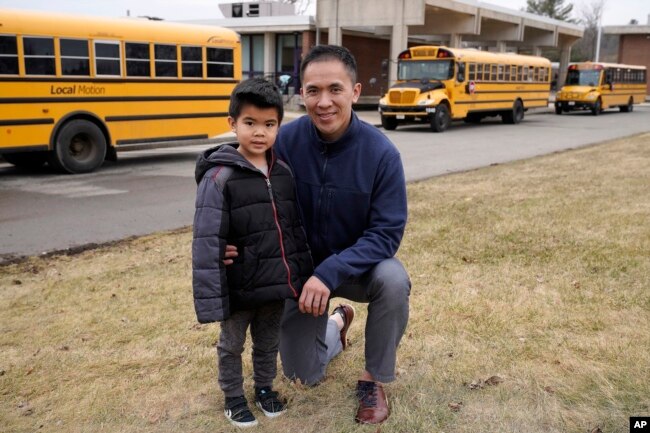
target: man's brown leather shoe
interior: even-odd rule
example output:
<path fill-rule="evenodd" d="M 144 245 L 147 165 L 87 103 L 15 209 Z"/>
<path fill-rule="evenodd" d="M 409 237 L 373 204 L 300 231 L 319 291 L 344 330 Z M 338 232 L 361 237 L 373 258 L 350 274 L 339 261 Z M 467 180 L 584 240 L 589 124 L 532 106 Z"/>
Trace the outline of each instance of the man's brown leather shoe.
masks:
<path fill-rule="evenodd" d="M 381 383 L 370 381 L 363 381 L 359 380 L 357 386 L 357 397 L 359 401 L 359 405 L 355 419 L 356 422 L 366 424 L 379 424 L 385 421 L 389 415 L 388 402 Z"/>
<path fill-rule="evenodd" d="M 341 304 L 332 311 L 339 314 L 342 316 L 344 324 L 340 332 L 340 337 L 343 349 L 344 351 L 347 347 L 347 333 L 354 318 L 355 313 L 354 309 L 351 305 L 347 304 Z"/>

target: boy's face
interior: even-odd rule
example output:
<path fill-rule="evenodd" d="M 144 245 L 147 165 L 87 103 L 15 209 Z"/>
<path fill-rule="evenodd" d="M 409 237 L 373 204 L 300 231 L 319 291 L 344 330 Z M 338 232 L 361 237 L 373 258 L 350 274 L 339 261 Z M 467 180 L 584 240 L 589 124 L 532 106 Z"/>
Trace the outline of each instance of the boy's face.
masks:
<path fill-rule="evenodd" d="M 341 61 L 333 59 L 315 61 L 307 65 L 303 73 L 303 80 L 301 92 L 306 109 L 311 119 L 320 133 L 322 138 L 327 141 L 334 141 L 340 138 L 345 132 L 351 121 L 352 104 L 358 100 L 361 90 L 361 84 L 352 82 L 350 75 Z"/>
<path fill-rule="evenodd" d="M 278 117 L 278 113 L 276 108 L 260 108 L 250 104 L 244 104 L 237 119 L 230 117 L 228 119 L 231 129 L 236 135 L 239 146 L 238 151 L 248 160 L 254 164 L 263 164 L 265 161 L 265 153 L 275 142 L 280 123 Z"/>

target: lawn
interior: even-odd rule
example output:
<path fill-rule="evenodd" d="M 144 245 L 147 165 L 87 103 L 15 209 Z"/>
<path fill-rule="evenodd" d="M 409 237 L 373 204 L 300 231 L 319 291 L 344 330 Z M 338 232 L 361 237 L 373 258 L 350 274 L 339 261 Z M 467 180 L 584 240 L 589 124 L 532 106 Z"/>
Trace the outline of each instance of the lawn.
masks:
<path fill-rule="evenodd" d="M 495 432 L 628 432 L 630 416 L 650 414 L 650 133 L 577 150 L 408 184 L 410 218 L 399 256 L 412 276 L 411 317 L 399 351 L 398 380 L 387 386 L 393 415 L 379 428 L 354 424 L 354 385 L 363 365 L 364 305 L 356 304 L 358 317 L 350 330 L 351 346 L 329 366 L 327 379 L 319 387 L 305 388 L 278 377 L 275 387 L 289 399 L 290 410 L 281 418 L 267 419 L 255 410 L 261 425 L 249 431 L 338 433 L 345 432 Z M 215 346 L 219 324 L 197 325 L 192 304 L 190 250 L 191 232 L 188 228 L 129 240 L 68 256 L 36 257 L 0 268 L 0 424 L 3 432 L 235 432 L 222 415 L 223 398 L 216 383 Z M 245 351 L 245 385 L 252 398 L 250 347 Z"/>

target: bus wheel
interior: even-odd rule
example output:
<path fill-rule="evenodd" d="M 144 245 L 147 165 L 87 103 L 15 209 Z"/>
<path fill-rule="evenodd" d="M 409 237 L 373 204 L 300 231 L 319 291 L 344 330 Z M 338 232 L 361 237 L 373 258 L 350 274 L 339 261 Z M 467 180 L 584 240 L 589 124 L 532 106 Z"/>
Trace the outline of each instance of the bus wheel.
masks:
<path fill-rule="evenodd" d="M 398 122 L 396 118 L 397 117 L 389 116 L 383 116 L 382 114 L 381 119 L 381 123 L 383 128 L 387 130 L 394 130 L 397 128 Z"/>
<path fill-rule="evenodd" d="M 632 112 L 634 107 L 633 106 L 633 100 L 634 99 L 630 98 L 627 105 L 621 106 L 619 107 L 621 112 Z"/>
<path fill-rule="evenodd" d="M 599 98 L 593 105 L 591 108 L 591 113 L 595 116 L 599 115 L 601 111 L 602 107 L 601 99 Z"/>
<path fill-rule="evenodd" d="M 514 102 L 512 110 L 507 111 L 502 115 L 502 119 L 503 123 L 508 124 L 518 124 L 523 120 L 524 116 L 524 108 L 521 100 L 518 99 Z"/>
<path fill-rule="evenodd" d="M 37 151 L 35 152 L 19 152 L 15 153 L 3 154 L 2 156 L 6 161 L 15 166 L 23 168 L 32 169 L 36 169 L 41 167 L 47 162 L 47 158 L 48 152 L 43 152 Z"/>
<path fill-rule="evenodd" d="M 104 160 L 107 149 L 106 140 L 100 129 L 93 123 L 89 121 L 81 119 L 77 119 L 64 124 L 58 132 L 51 160 L 54 166 L 65 172 L 73 174 L 91 172 L 101 166 Z"/>
<path fill-rule="evenodd" d="M 442 103 L 437 106 L 435 113 L 432 114 L 430 118 L 431 129 L 435 132 L 444 132 L 448 127 L 451 121 L 449 110 L 446 104 Z"/>

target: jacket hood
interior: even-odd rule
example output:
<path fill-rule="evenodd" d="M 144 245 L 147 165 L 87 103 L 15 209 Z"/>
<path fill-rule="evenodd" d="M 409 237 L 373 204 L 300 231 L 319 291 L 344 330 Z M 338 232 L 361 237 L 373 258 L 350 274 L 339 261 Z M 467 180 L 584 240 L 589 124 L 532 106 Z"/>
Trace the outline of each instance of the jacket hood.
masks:
<path fill-rule="evenodd" d="M 224 165 L 235 166 L 252 170 L 258 171 L 246 158 L 237 151 L 238 143 L 235 142 L 231 143 L 225 143 L 206 150 L 199 154 L 197 158 L 195 170 L 195 180 L 198 185 L 207 171 L 216 166 Z M 272 150 L 268 150 L 266 154 L 270 169 L 271 163 L 274 159 Z"/>

